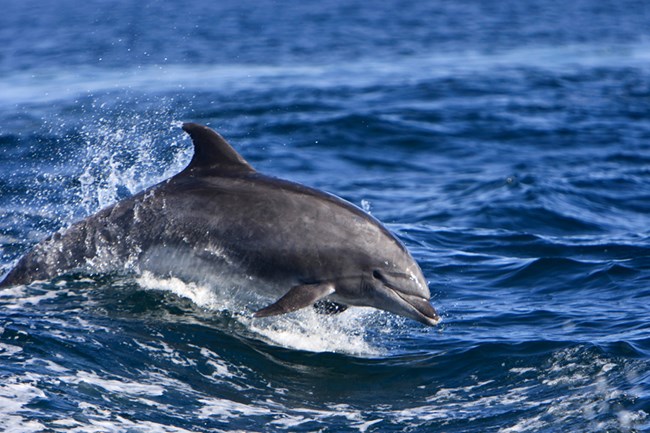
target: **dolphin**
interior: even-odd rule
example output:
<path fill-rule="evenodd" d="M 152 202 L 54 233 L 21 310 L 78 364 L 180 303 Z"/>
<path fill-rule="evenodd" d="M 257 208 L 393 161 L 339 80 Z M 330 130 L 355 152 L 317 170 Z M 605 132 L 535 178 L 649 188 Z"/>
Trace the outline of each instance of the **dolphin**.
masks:
<path fill-rule="evenodd" d="M 320 313 L 338 313 L 350 306 L 368 306 L 413 319 L 426 325 L 436 325 L 440 319 L 430 302 L 430 293 L 421 269 L 402 243 L 376 219 L 341 198 L 303 185 L 259 173 L 219 134 L 204 125 L 186 123 L 181 126 L 191 137 L 194 147 L 193 158 L 186 168 L 171 178 L 104 209 L 42 241 L 21 258 L 1 283 L 0 287 L 28 284 L 71 272 L 149 272 L 193 282 L 239 281 L 245 288 L 277 301 L 253 313 L 255 317 L 275 316 L 314 305 Z"/>

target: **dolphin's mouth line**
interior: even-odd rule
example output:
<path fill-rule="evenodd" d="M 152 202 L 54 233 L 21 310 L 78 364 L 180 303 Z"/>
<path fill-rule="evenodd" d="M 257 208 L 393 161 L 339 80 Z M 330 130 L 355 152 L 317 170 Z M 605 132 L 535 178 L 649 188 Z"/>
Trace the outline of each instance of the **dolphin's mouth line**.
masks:
<path fill-rule="evenodd" d="M 428 325 L 437 325 L 441 319 L 427 299 L 412 295 L 408 295 L 403 293 L 391 286 L 386 286 L 390 289 L 411 308 L 412 308 L 421 319 L 420 321 Z"/>

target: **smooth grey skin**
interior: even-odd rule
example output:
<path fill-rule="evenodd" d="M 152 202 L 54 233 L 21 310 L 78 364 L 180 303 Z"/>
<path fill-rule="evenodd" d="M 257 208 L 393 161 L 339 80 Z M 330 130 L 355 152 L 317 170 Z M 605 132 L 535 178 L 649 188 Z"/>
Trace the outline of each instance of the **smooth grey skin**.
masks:
<path fill-rule="evenodd" d="M 171 178 L 99 212 L 44 240 L 27 253 L 7 275 L 0 288 L 50 279 L 64 273 L 74 271 L 99 272 L 150 271 L 160 276 L 174 276 L 187 281 L 201 282 L 240 281 L 248 289 L 280 300 L 254 314 L 259 317 L 288 313 L 321 302 L 330 303 L 323 310 L 336 313 L 350 306 L 369 306 L 410 318 L 427 325 L 436 325 L 440 319 L 429 302 L 430 293 L 420 268 L 400 241 L 375 219 L 351 204 L 333 195 L 298 184 L 257 173 L 219 134 L 207 127 L 188 122 L 182 127 L 193 138 L 194 156 L 187 168 Z"/>

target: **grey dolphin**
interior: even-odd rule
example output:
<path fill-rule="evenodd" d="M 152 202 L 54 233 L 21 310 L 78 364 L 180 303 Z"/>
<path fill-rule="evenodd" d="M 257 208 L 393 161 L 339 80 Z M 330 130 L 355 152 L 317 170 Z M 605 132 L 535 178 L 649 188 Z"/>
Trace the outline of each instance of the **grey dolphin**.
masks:
<path fill-rule="evenodd" d="M 41 242 L 19 260 L 0 285 L 4 287 L 50 279 L 64 273 L 77 270 L 96 272 L 121 271 L 150 271 L 157 275 L 178 277 L 187 281 L 227 278 L 248 279 L 246 287 L 279 300 L 254 314 L 259 317 L 283 314 L 316 304 L 321 312 L 339 312 L 350 306 L 370 306 L 416 320 L 427 325 L 436 325 L 440 319 L 429 302 L 430 292 L 420 268 L 400 241 L 375 219 L 350 203 L 330 194 L 288 181 L 266 176 L 256 171 L 218 134 L 207 127 L 187 122 L 182 128 L 191 136 L 194 146 L 194 155 L 189 165 L 177 175 L 100 211 Z"/>

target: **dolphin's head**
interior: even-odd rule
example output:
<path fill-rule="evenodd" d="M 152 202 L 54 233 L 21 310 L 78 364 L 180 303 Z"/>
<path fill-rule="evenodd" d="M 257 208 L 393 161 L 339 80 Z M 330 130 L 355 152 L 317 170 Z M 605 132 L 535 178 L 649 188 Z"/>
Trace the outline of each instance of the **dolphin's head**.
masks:
<path fill-rule="evenodd" d="M 373 267 L 372 271 L 364 274 L 363 282 L 366 299 L 370 301 L 370 306 L 413 319 L 427 325 L 437 325 L 441 319 L 430 303 L 430 290 L 419 267 L 412 259 L 409 267 L 395 267 L 390 265 L 378 266 Z"/>
<path fill-rule="evenodd" d="M 276 302 L 255 312 L 255 317 L 265 317 L 288 313 L 313 305 L 320 314 L 335 314 L 345 310 L 349 306 L 359 306 L 372 307 L 415 320 L 429 326 L 437 325 L 441 319 L 430 303 L 430 293 L 427 283 L 419 266 L 399 240 L 387 231 L 383 229 L 379 236 L 371 236 L 371 241 L 363 244 L 364 248 L 342 250 L 331 256 L 329 261 L 306 262 L 312 264 L 310 268 L 318 270 L 321 276 L 312 275 L 293 287 Z"/>
<path fill-rule="evenodd" d="M 430 303 L 430 292 L 418 268 L 418 272 L 406 273 L 376 270 L 372 271 L 371 279 L 364 279 L 364 283 L 369 285 L 373 293 L 368 297 L 373 301 L 371 306 L 396 314 L 413 319 L 427 325 L 433 326 L 439 323 L 440 318 Z"/>
<path fill-rule="evenodd" d="M 368 261 L 361 273 L 356 278 L 348 279 L 336 289 L 336 293 L 343 303 L 351 305 L 372 307 L 413 319 L 426 325 L 432 326 L 439 323 L 440 318 L 430 303 L 430 293 L 427 283 L 419 266 L 405 249 L 400 245 L 399 251 L 394 250 L 390 256 L 376 257 Z"/>

